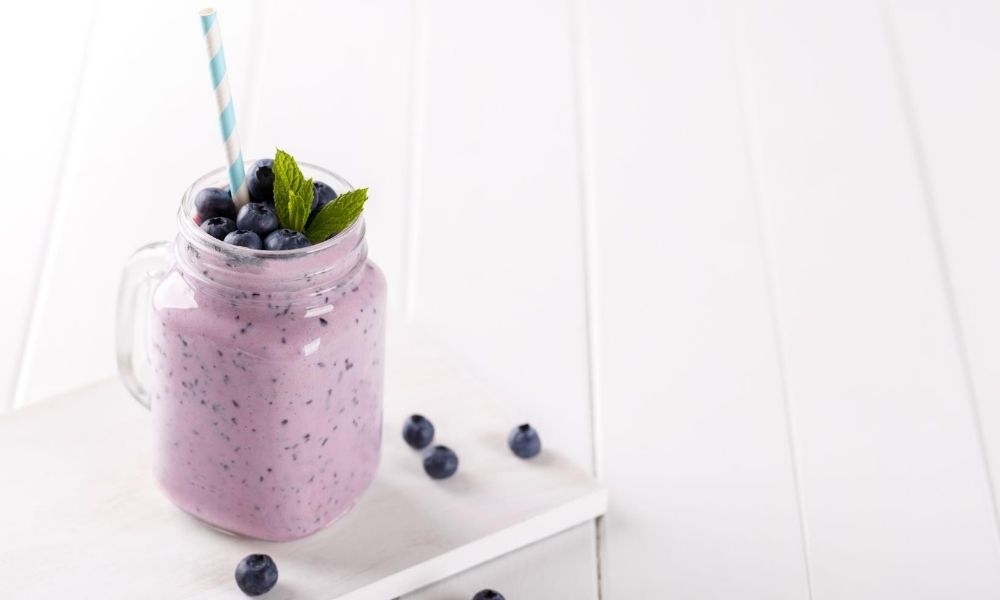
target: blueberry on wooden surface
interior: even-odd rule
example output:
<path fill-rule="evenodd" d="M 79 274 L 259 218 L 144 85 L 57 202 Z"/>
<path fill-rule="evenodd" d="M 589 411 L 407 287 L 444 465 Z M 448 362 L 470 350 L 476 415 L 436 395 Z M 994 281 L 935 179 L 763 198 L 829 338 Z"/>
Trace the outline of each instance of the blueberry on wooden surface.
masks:
<path fill-rule="evenodd" d="M 259 596 L 271 590 L 276 584 L 278 577 L 278 570 L 272 558 L 265 554 L 251 554 L 242 559 L 236 568 L 235 577 L 238 586 L 247 596 Z"/>
<path fill-rule="evenodd" d="M 426 448 L 434 439 L 435 429 L 432 423 L 422 415 L 414 414 L 407 418 L 404 423 L 402 435 L 407 444 L 413 448 L 418 450 Z"/>
<path fill-rule="evenodd" d="M 424 471 L 433 479 L 445 479 L 451 477 L 457 471 L 459 462 L 458 458 L 455 452 L 446 446 L 439 445 L 434 447 L 425 454 L 423 460 Z"/>
<path fill-rule="evenodd" d="M 541 442 L 537 431 L 529 424 L 525 423 L 514 428 L 510 433 L 508 439 L 508 444 L 512 452 L 517 456 L 524 459 L 532 458 L 541 452 Z"/>

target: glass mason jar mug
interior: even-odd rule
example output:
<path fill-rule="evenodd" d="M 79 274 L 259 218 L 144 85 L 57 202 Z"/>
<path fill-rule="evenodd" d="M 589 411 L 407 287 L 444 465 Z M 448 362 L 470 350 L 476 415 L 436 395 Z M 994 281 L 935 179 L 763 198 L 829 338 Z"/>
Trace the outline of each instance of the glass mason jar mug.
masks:
<path fill-rule="evenodd" d="M 380 456 L 386 285 L 381 271 L 368 259 L 363 217 L 329 241 L 297 250 L 264 252 L 225 244 L 203 232 L 194 221 L 193 199 L 199 189 L 225 184 L 225 173 L 221 168 L 199 179 L 184 195 L 178 214 L 178 234 L 174 243 L 149 244 L 134 255 L 124 273 L 119 298 L 118 327 L 118 362 L 122 379 L 135 398 L 151 409 L 154 433 L 153 472 L 164 492 L 179 507 L 216 528 L 252 537 L 278 541 L 300 538 L 319 530 L 348 511 L 371 482 Z M 311 165 L 301 165 L 305 176 L 328 182 L 339 194 L 352 189 L 344 179 Z"/>

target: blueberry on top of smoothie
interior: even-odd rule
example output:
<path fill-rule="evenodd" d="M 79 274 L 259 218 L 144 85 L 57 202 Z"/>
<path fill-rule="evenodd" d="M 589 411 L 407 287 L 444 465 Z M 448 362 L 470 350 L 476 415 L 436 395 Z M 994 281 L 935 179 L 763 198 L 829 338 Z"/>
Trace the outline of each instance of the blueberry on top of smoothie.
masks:
<path fill-rule="evenodd" d="M 264 159 L 256 162 L 250 169 L 246 179 L 248 190 L 254 202 L 274 204 L 274 184 L 273 159 Z"/>
<path fill-rule="evenodd" d="M 331 201 L 337 198 L 337 194 L 333 188 L 327 184 L 321 181 L 313 181 L 314 194 L 309 221 L 311 222 L 315 215 L 327 204 Z"/>
<path fill-rule="evenodd" d="M 262 241 L 259 235 L 251 231 L 243 230 L 235 230 L 227 235 L 224 239 L 225 243 L 257 250 L 262 249 Z"/>
<path fill-rule="evenodd" d="M 367 197 L 367 188 L 352 190 L 339 195 L 330 185 L 306 177 L 292 156 L 286 152 L 276 148 L 275 158 L 256 161 L 249 170 L 245 181 L 251 200 L 237 211 L 228 187 L 208 188 L 199 192 L 195 200 L 196 215 L 193 221 L 216 238 L 238 246 L 276 251 L 301 248 L 327 240 L 350 226 L 362 213 Z M 217 216 L 236 221 L 231 228 L 220 222 L 207 223 Z M 239 234 L 225 240 L 233 230 L 239 230 Z"/>
<path fill-rule="evenodd" d="M 407 444 L 415 449 L 422 449 L 427 447 L 433 440 L 435 429 L 432 423 L 422 415 L 414 414 L 407 418 L 404 424 L 402 435 Z"/>
<path fill-rule="evenodd" d="M 223 240 L 227 235 L 235 230 L 236 226 L 232 219 L 224 217 L 214 217 L 204 221 L 201 225 L 201 229 L 216 239 Z"/>
<path fill-rule="evenodd" d="M 288 250 L 302 248 L 311 245 L 308 239 L 302 233 L 288 229 L 279 229 L 268 235 L 264 242 L 266 250 Z"/>
<path fill-rule="evenodd" d="M 271 233 L 280 227 L 279 219 L 274 209 L 266 204 L 251 202 L 245 205 L 240 209 L 236 219 L 236 226 L 241 230 L 251 231 L 257 234 L 261 239 L 266 238 Z"/>
<path fill-rule="evenodd" d="M 252 554 L 242 558 L 235 571 L 235 578 L 238 586 L 247 596 L 259 596 L 271 590 L 276 584 L 278 577 L 278 570 L 272 558 L 265 554 Z"/>
<path fill-rule="evenodd" d="M 455 452 L 446 446 L 440 445 L 434 447 L 425 454 L 423 460 L 424 471 L 433 479 L 445 479 L 451 477 L 457 471 L 459 462 L 458 458 Z"/>
<path fill-rule="evenodd" d="M 210 187 L 200 190 L 197 194 L 194 201 L 194 205 L 198 215 L 204 220 L 210 219 L 214 217 L 225 217 L 231 219 L 236 219 L 236 208 L 229 192 L 228 188 L 220 188 Z"/>
<path fill-rule="evenodd" d="M 529 423 L 524 423 L 514 428 L 510 433 L 508 439 L 508 444 L 512 452 L 517 456 L 524 459 L 532 458 L 541 452 L 541 442 L 537 431 Z"/>
<path fill-rule="evenodd" d="M 479 592 L 474 596 L 472 600 L 505 600 L 504 596 L 498 592 L 491 589 L 484 589 Z"/>

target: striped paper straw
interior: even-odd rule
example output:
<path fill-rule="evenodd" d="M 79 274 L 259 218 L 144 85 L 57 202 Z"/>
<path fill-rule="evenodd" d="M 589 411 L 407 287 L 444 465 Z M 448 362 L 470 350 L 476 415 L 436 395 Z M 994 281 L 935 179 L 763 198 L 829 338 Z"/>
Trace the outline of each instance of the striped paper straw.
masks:
<path fill-rule="evenodd" d="M 235 112 L 232 99 L 220 29 L 215 8 L 206 8 L 199 13 L 209 58 L 209 65 L 218 108 L 221 131 L 225 149 L 230 185 L 237 210 L 248 202 L 249 196 L 245 180 L 244 164 L 236 126 Z"/>

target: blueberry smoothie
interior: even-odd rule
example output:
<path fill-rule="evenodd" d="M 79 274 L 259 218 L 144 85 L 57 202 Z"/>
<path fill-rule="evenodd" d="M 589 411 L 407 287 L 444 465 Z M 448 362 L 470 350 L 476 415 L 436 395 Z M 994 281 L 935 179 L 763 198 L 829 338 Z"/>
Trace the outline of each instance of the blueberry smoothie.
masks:
<path fill-rule="evenodd" d="M 326 241 L 277 248 L 228 241 L 235 231 L 248 238 L 257 221 L 243 219 L 250 229 L 210 231 L 209 221 L 224 217 L 197 214 L 210 204 L 195 202 L 198 190 L 212 181 L 206 180 L 191 189 L 181 210 L 174 265 L 155 289 L 149 319 L 149 359 L 153 373 L 149 387 L 154 430 L 154 471 L 163 491 L 182 509 L 217 528 L 256 538 L 279 541 L 301 538 L 322 528 L 350 509 L 372 480 L 380 456 L 386 285 L 382 273 L 367 257 L 364 222 L 361 217 Z M 268 165 L 250 173 L 256 189 L 254 214 L 267 214 Z M 331 195 L 351 189 L 347 183 L 331 174 L 303 164 L 303 169 L 327 180 Z M 254 237 L 271 240 L 270 231 Z"/>

